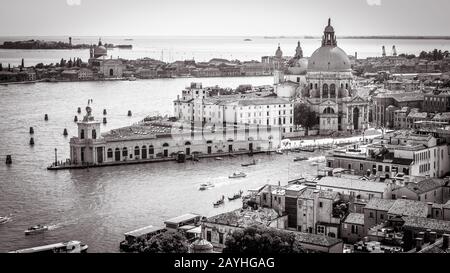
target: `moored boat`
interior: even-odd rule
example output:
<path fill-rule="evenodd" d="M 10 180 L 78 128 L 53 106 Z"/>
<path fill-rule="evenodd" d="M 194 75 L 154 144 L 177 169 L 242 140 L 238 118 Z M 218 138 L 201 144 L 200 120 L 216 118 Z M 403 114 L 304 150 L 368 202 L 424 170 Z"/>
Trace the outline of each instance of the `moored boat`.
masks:
<path fill-rule="evenodd" d="M 304 148 L 299 148 L 300 151 L 305 152 L 315 152 L 315 148 L 313 147 L 302 147 Z"/>
<path fill-rule="evenodd" d="M 308 157 L 295 157 L 293 161 L 295 162 L 299 161 L 303 161 L 308 160 Z"/>
<path fill-rule="evenodd" d="M 18 250 L 9 252 L 10 253 L 82 253 L 87 252 L 88 246 L 89 245 L 84 244 L 79 241 L 67 241 L 69 242 L 65 242 L 41 246 Z"/>
<path fill-rule="evenodd" d="M 42 233 L 48 230 L 48 226 L 42 225 L 38 224 L 40 225 L 33 226 L 26 230 L 25 231 L 25 235 L 29 235 Z"/>
<path fill-rule="evenodd" d="M 241 164 L 241 166 L 246 167 L 254 165 L 256 165 L 256 160 L 253 160 L 253 161 L 249 163 L 245 163 Z"/>
<path fill-rule="evenodd" d="M 222 198 L 214 203 L 213 204 L 214 207 L 217 207 L 223 204 L 224 204 L 225 197 L 223 195 Z"/>
<path fill-rule="evenodd" d="M 231 201 L 238 199 L 242 197 L 243 191 L 241 191 L 243 190 L 239 191 L 239 193 L 235 194 L 231 197 L 228 197 L 228 200 Z"/>
<path fill-rule="evenodd" d="M 223 158 L 221 157 L 215 157 L 215 160 L 223 160 Z"/>
<path fill-rule="evenodd" d="M 236 173 L 236 172 L 229 176 L 230 180 L 232 178 L 242 178 L 246 177 L 246 174 L 242 172 Z"/>

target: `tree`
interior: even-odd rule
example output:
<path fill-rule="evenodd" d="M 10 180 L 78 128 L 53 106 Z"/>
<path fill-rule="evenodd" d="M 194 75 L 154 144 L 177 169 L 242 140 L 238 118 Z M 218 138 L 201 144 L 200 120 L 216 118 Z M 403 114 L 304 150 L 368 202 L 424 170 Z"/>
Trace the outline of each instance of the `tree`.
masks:
<path fill-rule="evenodd" d="M 306 104 L 296 104 L 294 107 L 294 124 L 296 125 L 300 125 L 308 130 L 312 127 L 317 124 L 317 117 L 316 113 L 309 108 Z"/>
<path fill-rule="evenodd" d="M 153 236 L 150 240 L 142 242 L 139 252 L 150 253 L 188 253 L 188 247 L 187 240 L 185 236 L 178 232 L 164 232 Z"/>
<path fill-rule="evenodd" d="M 237 230 L 227 237 L 223 251 L 223 253 L 257 253 L 261 254 L 290 253 L 304 253 L 305 251 L 301 246 L 294 233 L 282 230 L 260 226 L 252 226 L 242 230 Z"/>

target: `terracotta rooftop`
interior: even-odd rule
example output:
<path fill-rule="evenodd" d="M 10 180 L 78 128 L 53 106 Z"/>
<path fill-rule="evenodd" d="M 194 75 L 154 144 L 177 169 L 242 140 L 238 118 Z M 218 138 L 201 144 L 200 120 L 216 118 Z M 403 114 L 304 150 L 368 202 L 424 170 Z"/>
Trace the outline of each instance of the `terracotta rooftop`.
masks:
<path fill-rule="evenodd" d="M 365 207 L 365 209 L 370 209 L 383 211 L 387 211 L 392 207 L 395 202 L 395 200 L 387 199 L 372 198 L 367 204 Z"/>
<path fill-rule="evenodd" d="M 335 238 L 327 236 L 309 233 L 298 232 L 296 231 L 289 231 L 287 232 L 292 232 L 300 243 L 314 245 L 326 247 L 331 247 L 337 244 L 342 242 L 342 240 Z"/>
<path fill-rule="evenodd" d="M 344 221 L 344 223 L 360 225 L 364 225 L 364 214 L 362 213 L 350 213 L 346 218 Z"/>
<path fill-rule="evenodd" d="M 260 225 L 269 226 L 271 223 L 273 221 L 280 217 L 277 212 L 273 209 L 265 208 L 258 208 L 257 210 L 247 209 L 239 209 L 207 218 L 205 222 L 210 223 L 214 223 L 218 224 L 234 226 L 244 228 L 254 225 Z"/>
<path fill-rule="evenodd" d="M 439 179 L 432 178 L 428 178 L 417 183 L 410 183 L 404 187 L 416 193 L 417 194 L 421 194 L 433 190 L 442 186 L 443 180 Z"/>
<path fill-rule="evenodd" d="M 427 217 L 428 213 L 428 207 L 427 203 L 422 202 L 418 201 L 403 199 L 399 199 L 394 201 L 394 203 L 392 207 L 388 210 L 388 214 L 398 215 L 403 216 L 408 216 Z"/>
<path fill-rule="evenodd" d="M 450 232 L 450 221 L 437 220 L 437 219 L 423 217 L 407 216 L 401 218 L 405 221 L 403 227 L 408 227 L 416 229 L 421 229 L 425 230 L 430 229 L 433 231 L 442 233 L 446 233 Z"/>
<path fill-rule="evenodd" d="M 326 176 L 328 177 L 324 177 L 318 181 L 317 186 L 320 190 L 321 187 L 330 187 L 340 189 L 349 189 L 366 191 L 378 193 L 384 193 L 387 187 L 386 183 L 378 182 L 367 181 L 356 179 L 350 179 L 346 178 L 334 177 Z"/>

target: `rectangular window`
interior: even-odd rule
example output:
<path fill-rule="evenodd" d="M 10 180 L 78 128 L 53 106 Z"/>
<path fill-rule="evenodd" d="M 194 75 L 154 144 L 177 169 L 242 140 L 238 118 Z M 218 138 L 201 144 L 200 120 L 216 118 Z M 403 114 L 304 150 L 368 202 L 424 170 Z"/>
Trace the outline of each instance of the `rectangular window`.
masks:
<path fill-rule="evenodd" d="M 317 229 L 317 233 L 320 234 L 324 234 L 325 232 L 325 227 L 323 226 L 318 226 Z"/>
<path fill-rule="evenodd" d="M 319 207 L 322 208 L 323 207 L 323 203 L 321 202 L 319 202 Z"/>
<path fill-rule="evenodd" d="M 374 218 L 373 212 L 369 212 L 369 218 Z"/>
<path fill-rule="evenodd" d="M 219 233 L 219 244 L 223 244 L 224 242 L 223 243 L 224 239 L 223 241 L 224 237 L 224 234 L 223 233 Z"/>
<path fill-rule="evenodd" d="M 207 231 L 207 241 L 211 242 L 211 231 Z"/>

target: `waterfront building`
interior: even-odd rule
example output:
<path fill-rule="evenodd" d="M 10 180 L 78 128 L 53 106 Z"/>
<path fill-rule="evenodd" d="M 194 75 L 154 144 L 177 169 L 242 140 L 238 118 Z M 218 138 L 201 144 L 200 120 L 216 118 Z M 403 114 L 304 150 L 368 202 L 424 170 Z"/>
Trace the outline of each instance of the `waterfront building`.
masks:
<path fill-rule="evenodd" d="M 123 74 L 124 67 L 123 63 L 121 59 L 114 59 L 110 59 L 102 60 L 99 64 L 99 73 L 103 75 L 103 77 L 108 78 L 122 78 Z"/>
<path fill-rule="evenodd" d="M 210 91 L 203 88 L 201 83 L 191 83 L 191 86 L 182 91 L 182 95 L 177 98 L 174 102 L 174 107 L 175 117 L 186 122 L 192 122 L 214 124 L 246 125 L 260 127 L 280 127 L 282 133 L 293 132 L 293 105 L 287 100 L 274 96 L 273 93 L 257 93 L 224 95 L 220 95 L 220 90 L 217 95 L 212 95 Z"/>
<path fill-rule="evenodd" d="M 77 70 L 65 70 L 61 72 L 61 75 L 62 79 L 70 81 L 77 81 L 79 78 L 79 71 Z"/>
<path fill-rule="evenodd" d="M 70 139 L 70 163 L 68 167 L 100 165 L 107 165 L 174 160 L 181 153 L 188 157 L 195 155 L 201 157 L 228 154 L 236 154 L 264 152 L 271 151 L 280 145 L 281 132 L 279 127 L 263 127 L 237 125 L 229 127 L 224 127 L 220 124 L 206 125 L 194 125 L 189 122 L 179 122 L 175 119 L 153 118 L 148 118 L 134 125 L 115 129 L 101 135 L 100 122 L 93 119 L 91 106 L 87 106 L 84 118 L 77 123 L 78 129 L 78 135 Z"/>
<path fill-rule="evenodd" d="M 81 68 L 79 71 L 78 76 L 78 80 L 82 80 L 80 81 L 87 80 L 93 80 L 94 75 L 92 70 L 88 68 Z"/>
<path fill-rule="evenodd" d="M 372 143 L 364 146 L 345 148 L 335 150 L 326 156 L 327 166 L 333 168 L 342 168 L 354 171 L 355 174 L 362 175 L 372 175 L 378 177 L 383 180 L 387 178 L 392 179 L 397 179 L 400 175 L 402 180 L 407 180 L 417 177 L 423 177 L 428 176 L 434 178 L 443 177 L 450 172 L 450 155 L 449 146 L 445 138 L 438 136 L 440 135 L 423 134 L 419 131 L 399 131 L 387 134 L 377 139 Z"/>

